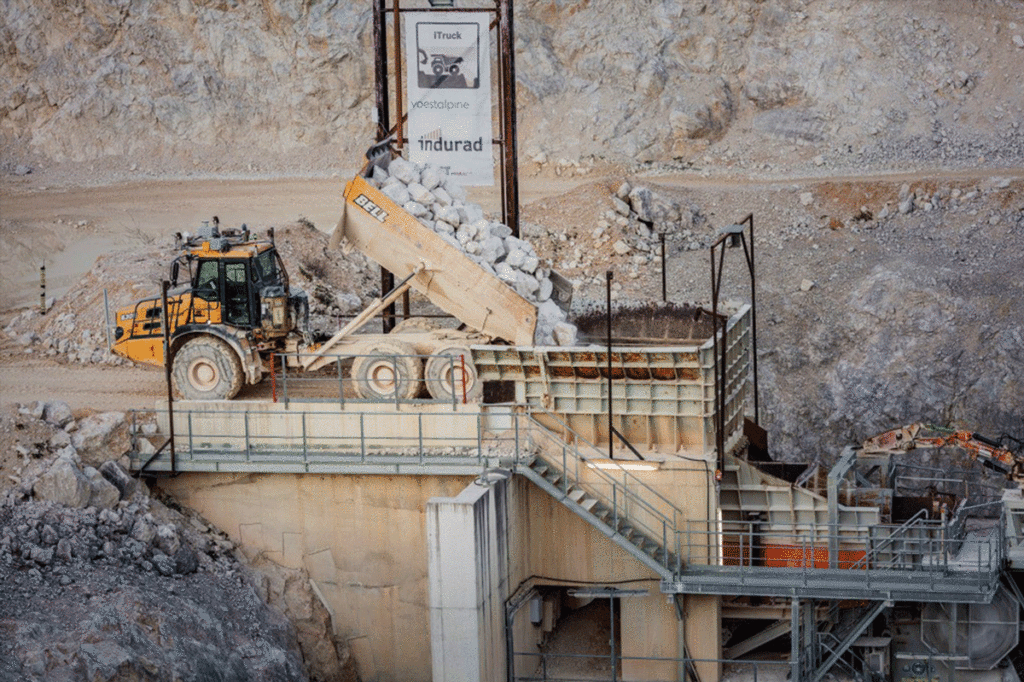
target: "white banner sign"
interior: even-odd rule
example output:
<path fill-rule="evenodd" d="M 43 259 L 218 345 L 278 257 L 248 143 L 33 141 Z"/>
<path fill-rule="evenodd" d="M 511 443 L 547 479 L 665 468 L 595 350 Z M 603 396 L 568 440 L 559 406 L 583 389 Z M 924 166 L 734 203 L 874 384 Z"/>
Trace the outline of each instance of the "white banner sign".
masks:
<path fill-rule="evenodd" d="M 493 185 L 493 170 L 489 30 L 490 15 L 486 13 L 468 13 L 448 14 L 420 12 L 406 14 L 406 34 L 409 161 L 434 164 L 464 185 Z"/>

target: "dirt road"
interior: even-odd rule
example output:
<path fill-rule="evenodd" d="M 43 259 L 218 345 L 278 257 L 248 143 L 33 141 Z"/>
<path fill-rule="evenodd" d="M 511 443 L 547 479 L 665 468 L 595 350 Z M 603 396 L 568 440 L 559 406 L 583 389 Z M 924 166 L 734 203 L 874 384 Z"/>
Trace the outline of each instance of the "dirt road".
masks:
<path fill-rule="evenodd" d="M 79 280 L 101 252 L 154 240 L 177 231 L 190 229 L 217 214 L 227 226 L 245 222 L 256 229 L 305 217 L 328 232 L 337 220 L 343 182 L 340 178 L 318 179 L 155 181 L 99 187 L 47 188 L 40 179 L 6 178 L 0 185 L 3 207 L 0 232 L 0 325 L 5 325 L 16 311 L 39 301 L 38 263 L 46 261 L 49 295 L 59 296 Z M 692 190 L 714 223 L 749 210 L 757 212 L 764 229 L 772 230 L 770 217 L 780 195 L 810 190 L 821 196 L 822 205 L 843 195 L 852 207 L 874 194 L 889 200 L 902 182 L 984 183 L 996 178 L 1024 178 L 1021 168 L 972 172 L 929 172 L 843 178 L 777 178 L 753 179 L 736 176 L 661 175 L 650 179 L 653 183 Z M 66 365 L 29 353 L 5 334 L 0 343 L 0 404 L 62 398 L 75 408 L 119 409 L 150 406 L 164 395 L 163 372 L 148 368 Z M 522 204 L 558 195 L 598 178 L 523 178 Z M 492 210 L 498 205 L 496 190 L 475 189 L 470 199 Z"/>

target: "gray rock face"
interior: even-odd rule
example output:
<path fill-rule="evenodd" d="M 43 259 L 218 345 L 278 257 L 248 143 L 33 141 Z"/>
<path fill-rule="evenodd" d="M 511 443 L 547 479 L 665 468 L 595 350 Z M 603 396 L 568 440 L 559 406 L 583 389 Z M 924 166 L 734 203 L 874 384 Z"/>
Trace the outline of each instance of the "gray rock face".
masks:
<path fill-rule="evenodd" d="M 919 133 L 907 121 L 932 121 L 947 96 L 960 105 L 990 79 L 1000 61 L 974 45 L 966 27 L 942 18 L 921 20 L 900 3 L 888 3 L 867 14 L 862 6 L 829 1 L 800 5 L 799 10 L 738 0 L 611 3 L 605 0 L 581 6 L 529 0 L 516 5 L 517 77 L 521 94 L 520 137 L 525 158 L 596 158 L 625 163 L 693 157 L 744 119 L 761 132 L 796 142 L 841 144 L 868 134 L 908 140 Z M 11 47 L 0 60 L 0 114 L 5 121 L 6 150 L 24 150 L 56 160 L 83 161 L 121 154 L 137 155 L 143 162 L 188 166 L 218 145 L 238 151 L 217 161 L 239 168 L 262 165 L 268 155 L 288 155 L 302 165 L 310 151 L 332 149 L 331 158 L 355 158 L 372 140 L 372 78 L 367 77 L 371 12 L 357 3 L 147 3 L 140 0 L 83 4 L 77 12 L 60 12 L 31 0 L 14 0 L 3 5 L 4 42 Z M 992 48 L 1010 61 L 1020 54 L 1015 33 Z M 1002 92 L 1010 111 L 1021 103 L 1020 93 Z M 909 93 L 897 106 L 891 92 Z M 874 107 L 882 112 L 873 120 L 863 114 Z M 28 159 L 10 168 L 23 172 Z M 567 118 L 565 111 L 589 113 Z M 868 20 L 877 30 L 862 29 Z"/>

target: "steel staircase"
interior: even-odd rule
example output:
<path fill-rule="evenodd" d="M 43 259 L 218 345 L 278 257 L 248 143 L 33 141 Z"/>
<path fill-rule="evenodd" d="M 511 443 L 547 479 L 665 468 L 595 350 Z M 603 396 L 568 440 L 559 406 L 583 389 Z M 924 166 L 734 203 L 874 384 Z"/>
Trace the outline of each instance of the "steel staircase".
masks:
<path fill-rule="evenodd" d="M 530 438 L 536 452 L 519 461 L 517 471 L 654 571 L 664 580 L 671 580 L 682 568 L 678 547 L 681 520 L 685 518 L 682 512 L 660 494 L 624 468 L 607 470 L 588 466 L 588 460 L 601 458 L 599 451 L 588 443 L 589 455 L 584 455 L 577 446 L 550 431 L 538 422 L 531 420 Z M 572 434 L 576 443 L 584 442 L 577 434 Z"/>

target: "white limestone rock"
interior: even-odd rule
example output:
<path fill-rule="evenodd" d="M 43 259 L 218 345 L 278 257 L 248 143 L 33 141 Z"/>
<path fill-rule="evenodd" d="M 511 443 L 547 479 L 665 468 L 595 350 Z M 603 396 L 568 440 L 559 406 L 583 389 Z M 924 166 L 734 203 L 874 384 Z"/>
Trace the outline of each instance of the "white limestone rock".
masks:
<path fill-rule="evenodd" d="M 370 177 L 376 182 L 378 187 L 383 186 L 390 177 L 388 171 L 380 166 L 374 165 L 372 169 Z"/>
<path fill-rule="evenodd" d="M 392 177 L 396 178 L 406 185 L 419 182 L 420 177 L 420 173 L 415 164 L 411 163 L 400 157 L 397 157 L 390 162 L 388 168 L 388 172 Z"/>
<path fill-rule="evenodd" d="M 513 268 L 520 268 L 523 264 L 527 256 L 526 252 L 521 248 L 517 247 L 509 252 L 505 259 L 505 263 Z"/>
<path fill-rule="evenodd" d="M 403 206 L 403 210 L 417 218 L 429 216 L 430 212 L 423 204 L 416 201 L 408 201 Z"/>
<path fill-rule="evenodd" d="M 496 273 L 499 278 L 508 283 L 513 285 L 516 281 L 516 270 L 506 262 L 496 263 L 494 267 Z"/>
<path fill-rule="evenodd" d="M 501 258 L 505 256 L 504 242 L 501 238 L 492 235 L 481 242 L 481 254 L 485 261 L 491 264 L 495 263 Z"/>
<path fill-rule="evenodd" d="M 553 339 L 556 345 L 563 346 L 569 346 L 576 345 L 577 341 L 577 327 L 570 323 L 564 321 L 555 324 L 552 333 Z"/>
<path fill-rule="evenodd" d="M 399 182 L 390 182 L 381 188 L 382 192 L 398 205 L 401 206 L 411 201 L 411 196 L 406 186 Z"/>
<path fill-rule="evenodd" d="M 439 211 L 435 208 L 434 213 L 437 220 L 443 221 L 457 228 L 461 223 L 459 212 L 454 206 L 442 206 Z"/>
<path fill-rule="evenodd" d="M 491 222 L 490 225 L 490 234 L 503 240 L 512 235 L 512 231 L 511 228 L 501 223 Z"/>
<path fill-rule="evenodd" d="M 420 174 L 420 184 L 430 191 L 432 191 L 440 185 L 443 179 L 442 174 L 438 168 L 428 163 L 422 170 Z"/>
<path fill-rule="evenodd" d="M 420 183 L 410 183 L 407 188 L 413 201 L 426 206 L 433 204 L 435 200 L 433 193 Z"/>
<path fill-rule="evenodd" d="M 451 205 L 453 200 L 451 196 L 445 188 L 441 186 L 438 186 L 434 188 L 430 188 L 438 204 L 442 206 L 447 206 Z"/>

